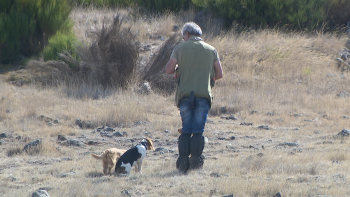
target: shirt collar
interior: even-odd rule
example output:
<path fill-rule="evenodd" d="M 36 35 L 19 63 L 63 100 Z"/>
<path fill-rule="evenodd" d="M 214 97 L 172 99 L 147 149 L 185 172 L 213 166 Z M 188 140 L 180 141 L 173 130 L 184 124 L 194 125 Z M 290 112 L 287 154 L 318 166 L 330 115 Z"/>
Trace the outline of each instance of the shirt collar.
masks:
<path fill-rule="evenodd" d="M 188 39 L 190 40 L 199 41 L 203 41 L 201 40 L 203 39 L 198 36 L 193 36 Z"/>

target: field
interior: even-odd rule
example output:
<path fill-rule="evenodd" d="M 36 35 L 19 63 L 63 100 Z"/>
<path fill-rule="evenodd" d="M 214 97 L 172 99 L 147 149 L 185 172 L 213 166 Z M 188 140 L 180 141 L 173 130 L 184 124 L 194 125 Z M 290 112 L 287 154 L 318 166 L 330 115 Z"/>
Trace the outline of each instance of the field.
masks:
<path fill-rule="evenodd" d="M 221 196 L 274 196 L 279 193 L 283 196 L 350 196 L 350 143 L 346 129 L 350 129 L 350 75 L 338 68 L 336 60 L 349 38 L 344 34 L 337 32 L 329 33 L 319 32 L 289 32 L 278 29 L 218 32 L 218 36 L 204 36 L 205 40 L 219 51 L 225 77 L 215 83 L 213 105 L 210 111 L 204 134 L 208 139 L 204 151 L 205 159 L 204 168 L 184 175 L 176 170 L 178 128 L 182 128 L 179 112 L 174 103 L 174 96 L 155 93 L 138 94 L 139 81 L 124 90 L 112 91 L 105 97 L 97 99 L 89 96 L 77 97 L 77 92 L 97 92 L 96 87 L 85 86 L 67 87 L 63 86 L 49 87 L 34 83 L 33 74 L 28 68 L 0 74 L 0 190 L 1 196 L 31 196 L 33 192 L 43 188 L 51 197 L 70 196 Z M 161 16 L 141 17 L 126 21 L 142 46 L 147 46 L 149 50 L 140 51 L 139 67 L 146 65 L 152 55 L 173 32 L 174 25 L 181 27 L 185 22 L 194 20 L 195 13 L 189 11 L 176 14 L 167 13 Z M 103 176 L 101 162 L 91 157 L 92 153 L 99 154 L 107 148 L 114 147 L 127 149 L 145 137 L 153 138 L 156 151 L 148 152 L 143 164 L 143 174 L 132 172 L 129 177 Z M 74 9 L 71 16 L 75 23 L 74 30 L 81 41 L 92 42 L 87 32 L 101 28 L 104 18 L 108 23 L 117 14 L 128 16 L 129 10 L 89 9 Z M 25 151 L 25 145 L 39 139 L 42 145 Z M 108 132 L 106 125 L 114 129 Z M 119 138 L 117 132 L 123 134 Z"/>

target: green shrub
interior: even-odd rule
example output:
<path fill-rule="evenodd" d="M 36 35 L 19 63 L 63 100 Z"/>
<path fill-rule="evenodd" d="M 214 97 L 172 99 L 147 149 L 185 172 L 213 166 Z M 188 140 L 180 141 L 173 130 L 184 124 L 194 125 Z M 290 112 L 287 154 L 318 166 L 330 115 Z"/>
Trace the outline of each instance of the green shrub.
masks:
<path fill-rule="evenodd" d="M 125 7 L 132 6 L 134 2 L 134 0 L 75 0 L 75 4 L 76 4 L 80 6 L 86 7 L 87 6 L 104 7 Z"/>
<path fill-rule="evenodd" d="M 297 0 L 224 0 L 192 0 L 194 5 L 201 8 L 207 8 L 214 12 L 217 16 L 225 18 L 229 25 L 235 22 L 244 26 L 252 26 L 259 27 L 291 25 L 296 29 L 304 30 L 306 28 L 315 28 L 323 24 L 325 17 L 327 4 L 330 0 L 305 0 L 303 1 Z"/>
<path fill-rule="evenodd" d="M 329 24 L 331 27 L 342 26 L 346 25 L 350 20 L 350 0 L 330 0 L 330 4 L 327 16 L 327 20 Z"/>
<path fill-rule="evenodd" d="M 13 0 L 0 3 L 0 59 L 0 63 L 11 63 L 16 62 L 20 59 L 27 58 L 39 54 L 43 49 L 49 37 L 55 34 L 57 30 L 64 29 L 69 30 L 69 13 L 71 12 L 72 8 L 68 2 L 68 0 Z"/>
<path fill-rule="evenodd" d="M 73 55 L 73 57 L 77 57 L 76 56 L 74 52 L 74 45 L 77 41 L 77 39 L 74 33 L 70 32 L 66 32 L 58 31 L 58 32 L 48 40 L 48 45 L 44 48 L 43 53 L 44 59 L 45 61 L 52 60 L 58 60 L 59 58 L 59 53 L 61 53 L 64 51 L 66 51 Z"/>
<path fill-rule="evenodd" d="M 150 11 L 152 11 L 163 12 L 168 10 L 173 11 L 179 11 L 183 9 L 184 10 L 188 9 L 191 5 L 193 5 L 191 0 L 136 0 L 136 2 L 138 6 Z"/>

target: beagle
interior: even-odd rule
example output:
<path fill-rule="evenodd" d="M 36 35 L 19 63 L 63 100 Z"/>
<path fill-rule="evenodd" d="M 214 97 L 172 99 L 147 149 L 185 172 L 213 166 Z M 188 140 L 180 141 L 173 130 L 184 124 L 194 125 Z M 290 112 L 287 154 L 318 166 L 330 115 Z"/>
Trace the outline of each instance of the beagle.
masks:
<path fill-rule="evenodd" d="M 143 139 L 140 143 L 126 151 L 119 159 L 116 164 L 115 171 L 117 175 L 125 176 L 130 174 L 131 169 L 134 164 L 136 172 L 140 172 L 142 175 L 141 170 L 141 168 L 142 162 L 146 155 L 147 150 L 154 150 L 153 143 L 152 139 L 147 138 Z"/>

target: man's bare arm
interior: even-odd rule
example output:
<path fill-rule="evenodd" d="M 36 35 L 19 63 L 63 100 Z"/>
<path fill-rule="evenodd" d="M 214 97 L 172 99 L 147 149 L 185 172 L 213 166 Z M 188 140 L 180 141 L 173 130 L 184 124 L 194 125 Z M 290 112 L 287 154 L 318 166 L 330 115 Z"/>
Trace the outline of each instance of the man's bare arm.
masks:
<path fill-rule="evenodd" d="M 177 59 L 173 58 L 170 58 L 170 59 L 166 65 L 165 68 L 167 74 L 171 74 L 175 73 L 175 69 L 177 64 Z"/>
<path fill-rule="evenodd" d="M 214 64 L 215 76 L 215 80 L 221 79 L 223 77 L 223 73 L 221 65 L 221 62 L 220 61 L 216 61 Z"/>

